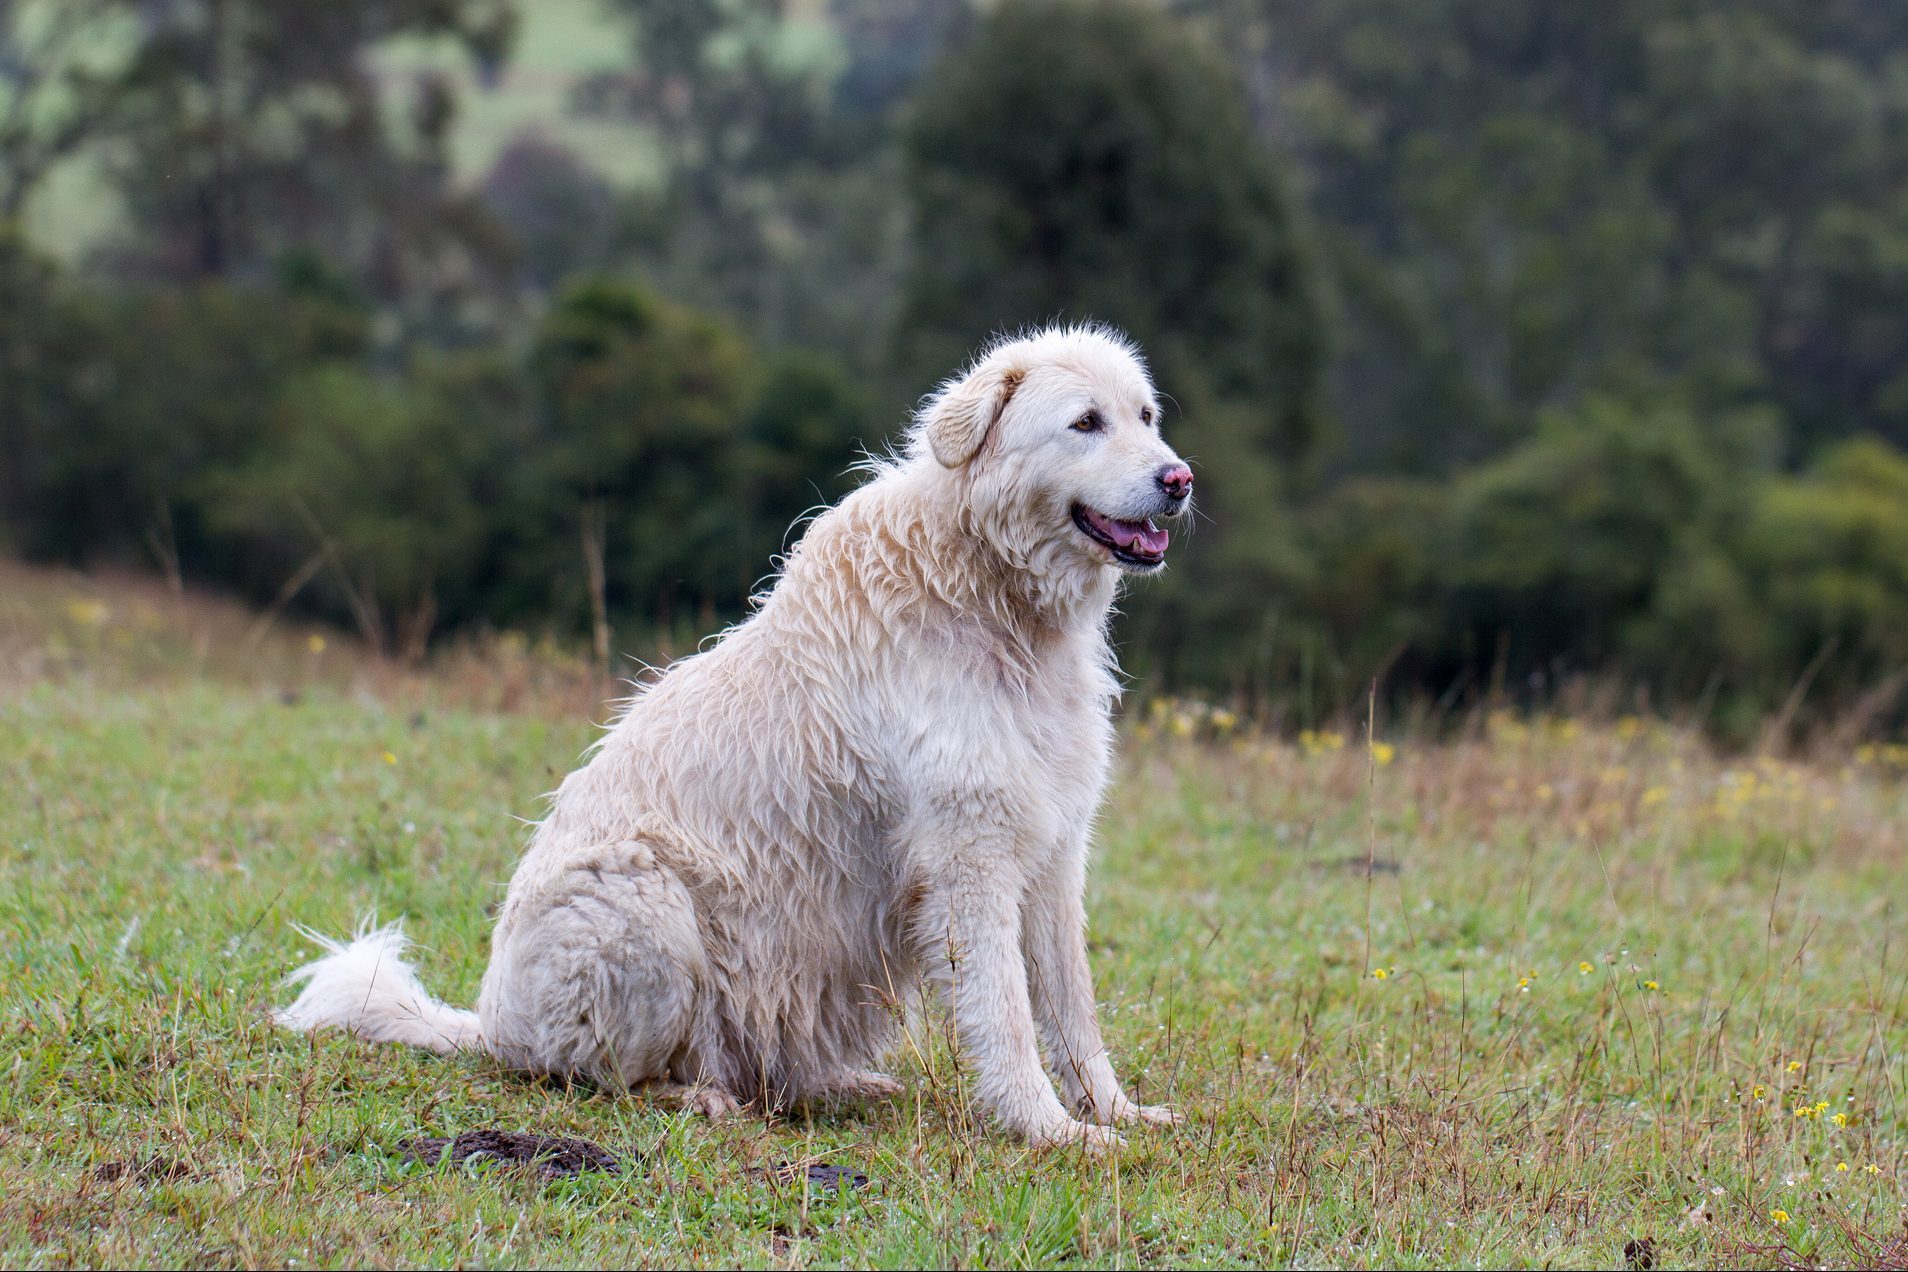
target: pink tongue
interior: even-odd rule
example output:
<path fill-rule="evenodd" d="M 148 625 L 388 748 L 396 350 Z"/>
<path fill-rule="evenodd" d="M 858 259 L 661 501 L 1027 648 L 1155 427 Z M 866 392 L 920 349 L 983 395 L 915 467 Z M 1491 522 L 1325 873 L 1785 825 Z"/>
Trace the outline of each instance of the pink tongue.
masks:
<path fill-rule="evenodd" d="M 1114 539 L 1123 548 L 1129 550 L 1136 548 L 1148 555 L 1159 555 L 1167 549 L 1170 534 L 1163 529 L 1149 526 L 1143 522 L 1122 521 L 1108 518 L 1106 523 Z"/>

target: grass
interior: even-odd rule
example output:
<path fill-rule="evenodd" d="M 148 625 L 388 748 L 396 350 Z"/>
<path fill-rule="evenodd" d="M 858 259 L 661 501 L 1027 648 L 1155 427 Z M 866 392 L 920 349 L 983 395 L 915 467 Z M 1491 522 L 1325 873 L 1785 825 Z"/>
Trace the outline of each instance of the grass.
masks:
<path fill-rule="evenodd" d="M 485 957 L 486 923 L 539 801 L 592 737 L 587 672 L 509 638 L 414 673 L 371 664 L 334 633 L 258 628 L 250 614 L 123 580 L 88 580 L 0 567 L 0 777 L 0 1264 L 866 1266 L 1613 1266 L 1646 1240 L 1659 1266 L 1902 1265 L 1908 975 L 1897 940 L 1908 813 L 1908 751 L 1878 747 L 1843 756 L 1726 758 L 1658 723 L 1480 716 L 1453 738 L 1390 737 L 1373 749 L 1352 729 L 1282 741 L 1192 704 L 1160 703 L 1129 724 L 1090 895 L 1094 961 L 1110 1045 L 1128 1082 L 1190 1116 L 1177 1132 L 1136 1132 L 1118 1159 L 1032 1153 L 971 1119 L 959 1070 L 934 1032 L 896 1060 L 904 1101 L 779 1120 L 703 1121 L 651 1102 L 517 1079 L 488 1063 L 278 1032 L 263 1015 L 306 950 L 292 922 L 341 931 L 363 911 L 409 916 L 427 982 L 453 1002 L 471 1002 Z M 641 1158 L 630 1174 L 547 1181 L 499 1167 L 417 1166 L 395 1152 L 403 1138 L 486 1127 L 580 1136 Z M 868 1187 L 840 1195 L 782 1182 L 770 1167 L 811 1160 L 863 1171 Z"/>

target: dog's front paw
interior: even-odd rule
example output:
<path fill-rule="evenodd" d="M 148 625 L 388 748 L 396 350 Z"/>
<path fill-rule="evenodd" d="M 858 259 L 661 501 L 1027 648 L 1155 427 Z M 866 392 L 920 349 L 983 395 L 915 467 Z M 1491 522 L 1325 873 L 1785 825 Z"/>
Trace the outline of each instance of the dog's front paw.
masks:
<path fill-rule="evenodd" d="M 1126 1146 L 1124 1137 L 1108 1127 L 1074 1120 L 1066 1120 L 1030 1133 L 1027 1138 L 1035 1147 L 1082 1148 L 1090 1154 L 1100 1154 L 1116 1151 Z"/>
<path fill-rule="evenodd" d="M 686 1107 L 695 1112 L 712 1119 L 722 1118 L 740 1109 L 741 1104 L 731 1093 L 719 1087 L 697 1087 L 687 1095 Z"/>
<path fill-rule="evenodd" d="M 1184 1116 L 1165 1105 L 1141 1105 L 1130 1100 L 1123 1100 L 1115 1110 L 1115 1120 L 1119 1122 L 1139 1123 L 1160 1126 L 1174 1126 L 1185 1122 Z"/>
<path fill-rule="evenodd" d="M 1081 1117 L 1103 1125 L 1130 1123 L 1163 1126 L 1179 1125 L 1185 1121 L 1184 1117 L 1166 1105 L 1141 1105 L 1121 1093 L 1116 1092 L 1112 1101 L 1094 1101 L 1084 1096 L 1076 1103 L 1075 1110 Z"/>

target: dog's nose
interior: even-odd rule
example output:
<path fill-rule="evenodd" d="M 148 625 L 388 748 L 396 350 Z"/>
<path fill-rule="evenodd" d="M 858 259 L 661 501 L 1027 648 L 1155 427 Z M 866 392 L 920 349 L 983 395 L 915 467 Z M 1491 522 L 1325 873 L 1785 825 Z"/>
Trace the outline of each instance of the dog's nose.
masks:
<path fill-rule="evenodd" d="M 1180 463 L 1163 466 L 1157 473 L 1157 479 L 1159 484 L 1169 497 L 1176 501 L 1182 500 L 1190 495 L 1193 485 L 1193 473 L 1187 465 Z"/>

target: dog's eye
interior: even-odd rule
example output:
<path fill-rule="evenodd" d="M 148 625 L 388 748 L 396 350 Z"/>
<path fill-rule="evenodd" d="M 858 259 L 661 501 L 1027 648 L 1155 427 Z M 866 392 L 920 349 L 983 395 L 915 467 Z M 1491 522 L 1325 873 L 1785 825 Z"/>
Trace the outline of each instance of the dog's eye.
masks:
<path fill-rule="evenodd" d="M 1139 414 L 1143 424 L 1151 425 L 1154 419 L 1154 413 L 1151 407 L 1142 407 Z"/>
<path fill-rule="evenodd" d="M 1083 433 L 1094 433 L 1100 431 L 1104 428 L 1104 421 L 1098 411 L 1089 411 L 1069 425 L 1072 430 Z"/>

